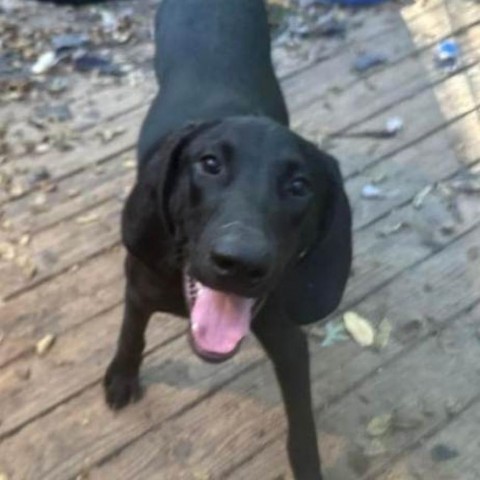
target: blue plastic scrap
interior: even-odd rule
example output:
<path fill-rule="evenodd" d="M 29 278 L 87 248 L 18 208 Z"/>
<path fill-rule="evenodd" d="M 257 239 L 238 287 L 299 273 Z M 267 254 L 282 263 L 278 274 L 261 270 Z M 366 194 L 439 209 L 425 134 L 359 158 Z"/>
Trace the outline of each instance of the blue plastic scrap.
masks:
<path fill-rule="evenodd" d="M 436 52 L 436 59 L 438 66 L 444 69 L 448 72 L 452 72 L 456 70 L 458 66 L 460 58 L 460 47 L 457 41 L 453 39 L 448 39 L 441 42 L 437 45 Z"/>

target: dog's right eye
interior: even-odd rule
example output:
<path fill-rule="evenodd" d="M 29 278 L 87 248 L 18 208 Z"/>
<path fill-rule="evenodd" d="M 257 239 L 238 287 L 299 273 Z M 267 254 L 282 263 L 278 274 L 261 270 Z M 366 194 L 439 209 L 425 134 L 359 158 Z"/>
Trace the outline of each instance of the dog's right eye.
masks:
<path fill-rule="evenodd" d="M 210 175 L 219 175 L 222 171 L 223 166 L 221 161 L 216 157 L 212 155 L 204 155 L 200 160 L 201 167 L 204 172 Z"/>

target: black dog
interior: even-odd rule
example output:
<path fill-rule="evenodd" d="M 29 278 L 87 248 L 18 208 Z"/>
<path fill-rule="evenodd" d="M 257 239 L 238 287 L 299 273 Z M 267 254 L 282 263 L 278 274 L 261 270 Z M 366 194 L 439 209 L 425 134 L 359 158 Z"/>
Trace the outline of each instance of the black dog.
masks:
<path fill-rule="evenodd" d="M 351 265 L 351 214 L 336 161 L 289 130 L 286 107 L 271 65 L 269 31 L 263 0 L 164 0 L 158 12 L 155 68 L 162 88 L 147 116 L 140 136 L 138 176 L 123 213 L 123 240 L 128 250 L 126 265 L 127 282 L 125 312 L 118 349 L 105 377 L 106 400 L 112 408 L 120 408 L 140 397 L 139 374 L 147 322 L 154 311 L 162 311 L 190 317 L 190 341 L 196 353 L 208 361 L 222 361 L 234 354 L 245 336 L 252 330 L 273 362 L 281 388 L 289 423 L 288 452 L 296 479 L 321 479 L 320 466 L 310 394 L 309 359 L 306 338 L 299 325 L 315 322 L 335 310 L 341 298 Z"/>

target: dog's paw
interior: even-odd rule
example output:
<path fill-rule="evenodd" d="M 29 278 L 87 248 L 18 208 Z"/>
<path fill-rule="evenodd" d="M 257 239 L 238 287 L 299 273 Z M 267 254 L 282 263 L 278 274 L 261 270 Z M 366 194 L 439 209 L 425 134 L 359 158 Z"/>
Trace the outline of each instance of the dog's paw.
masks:
<path fill-rule="evenodd" d="M 118 368 L 116 364 L 113 361 L 107 370 L 104 379 L 104 384 L 105 398 L 106 402 L 111 409 L 116 410 L 122 409 L 131 403 L 134 403 L 141 399 L 143 393 L 139 379 L 138 374 L 133 374 L 127 373 Z"/>

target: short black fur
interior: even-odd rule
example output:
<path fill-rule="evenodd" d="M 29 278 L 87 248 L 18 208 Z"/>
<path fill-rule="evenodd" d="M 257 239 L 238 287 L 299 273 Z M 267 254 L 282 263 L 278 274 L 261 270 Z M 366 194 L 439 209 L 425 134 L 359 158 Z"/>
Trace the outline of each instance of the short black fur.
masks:
<path fill-rule="evenodd" d="M 111 408 L 120 408 L 140 397 L 139 371 L 145 342 L 144 335 L 151 313 L 161 311 L 188 316 L 182 285 L 185 268 L 202 283 L 213 289 L 262 300 L 262 306 L 253 320 L 252 328 L 274 365 L 284 401 L 289 424 L 288 451 L 295 479 L 305 480 L 322 479 L 310 395 L 309 358 L 306 337 L 299 326 L 322 319 L 337 308 L 343 293 L 351 265 L 351 215 L 339 168 L 335 159 L 289 130 L 286 106 L 271 63 L 268 23 L 264 2 L 258 0 L 163 0 L 156 21 L 156 54 L 155 67 L 161 88 L 150 109 L 143 125 L 138 146 L 139 165 L 136 183 L 125 205 L 122 221 L 122 237 L 127 250 L 125 312 L 117 351 L 105 377 L 106 399 Z M 218 267 L 218 249 L 235 259 L 234 269 L 227 263 L 227 273 Z"/>

